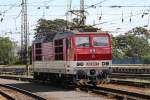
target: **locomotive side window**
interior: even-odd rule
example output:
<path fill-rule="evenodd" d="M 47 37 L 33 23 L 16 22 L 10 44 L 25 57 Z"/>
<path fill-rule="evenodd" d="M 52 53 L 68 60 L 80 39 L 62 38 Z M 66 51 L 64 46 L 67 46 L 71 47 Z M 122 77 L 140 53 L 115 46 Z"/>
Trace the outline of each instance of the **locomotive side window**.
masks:
<path fill-rule="evenodd" d="M 58 39 L 60 40 L 56 40 L 54 41 L 55 49 L 55 60 L 63 60 L 63 39 Z"/>
<path fill-rule="evenodd" d="M 59 53 L 63 52 L 63 47 L 55 47 L 55 53 Z"/>
<path fill-rule="evenodd" d="M 36 54 L 41 54 L 42 53 L 41 49 L 36 49 Z"/>
<path fill-rule="evenodd" d="M 93 45 L 96 46 L 108 46 L 109 44 L 108 37 L 93 37 Z"/>
<path fill-rule="evenodd" d="M 42 59 L 42 44 L 40 43 L 36 43 L 35 46 L 35 60 L 37 61 L 41 61 Z"/>
<path fill-rule="evenodd" d="M 42 60 L 42 56 L 36 56 L 36 61 L 41 61 Z"/>
<path fill-rule="evenodd" d="M 35 48 L 41 48 L 41 43 L 36 43 L 35 46 Z"/>
<path fill-rule="evenodd" d="M 76 46 L 79 47 L 89 47 L 90 46 L 90 42 L 89 37 L 76 37 L 76 41 L 74 42 L 76 42 Z"/>
<path fill-rule="evenodd" d="M 58 46 L 63 45 L 63 40 L 61 39 L 59 40 L 55 40 L 55 46 Z"/>

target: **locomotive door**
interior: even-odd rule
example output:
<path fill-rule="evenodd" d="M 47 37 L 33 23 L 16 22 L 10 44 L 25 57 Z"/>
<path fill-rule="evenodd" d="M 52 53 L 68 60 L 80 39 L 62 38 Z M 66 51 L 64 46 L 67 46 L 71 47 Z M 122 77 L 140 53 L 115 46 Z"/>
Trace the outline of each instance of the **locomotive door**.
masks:
<path fill-rule="evenodd" d="M 67 38 L 66 41 L 66 61 L 68 61 L 68 62 L 73 60 L 73 54 L 72 45 L 71 38 Z"/>
<path fill-rule="evenodd" d="M 74 56 L 72 45 L 72 39 L 70 38 L 66 38 L 66 66 L 68 66 L 72 65 L 71 62 L 71 60 L 72 62 L 74 58 L 73 54 Z"/>

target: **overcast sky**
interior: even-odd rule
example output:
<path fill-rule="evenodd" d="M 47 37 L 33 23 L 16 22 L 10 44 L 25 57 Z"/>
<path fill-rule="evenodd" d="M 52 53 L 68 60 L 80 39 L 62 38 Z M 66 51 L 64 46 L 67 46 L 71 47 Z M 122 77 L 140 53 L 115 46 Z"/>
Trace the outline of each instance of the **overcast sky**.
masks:
<path fill-rule="evenodd" d="M 150 13 L 150 0 L 85 0 L 85 8 L 92 5 L 97 4 L 95 7 L 93 7 L 86 9 L 87 13 L 85 14 L 87 15 L 86 24 L 90 25 L 97 24 L 99 24 L 95 26 L 103 29 L 102 30 L 106 31 L 110 31 L 113 35 L 121 34 L 135 27 L 139 26 L 143 26 L 147 25 L 149 21 L 148 21 Z M 28 0 L 28 17 L 30 32 L 32 34 L 34 34 L 34 29 L 37 23 L 37 20 L 41 18 L 51 19 L 52 20 L 57 18 L 61 18 L 66 19 L 65 14 L 67 10 L 67 1 L 71 1 L 69 0 Z M 19 31 L 20 33 L 21 19 L 20 13 L 21 11 L 21 7 L 20 5 L 22 0 L 0 0 L 0 36 L 9 36 L 12 40 L 20 42 L 20 36 Z M 80 5 L 80 0 L 72 0 L 72 9 L 79 9 Z M 33 35 L 30 35 L 30 39 L 33 40 Z M 119 7 L 110 7 L 112 6 L 121 6 Z M 4 34 L 7 33 L 10 32 L 13 34 Z M 104 1 L 103 4 L 99 2 Z M 101 20 L 99 20 L 100 15 L 101 16 Z M 149 29 L 150 25 L 146 28 Z M 142 14 L 145 13 L 143 17 Z M 100 24 L 97 23 L 102 23 Z"/>

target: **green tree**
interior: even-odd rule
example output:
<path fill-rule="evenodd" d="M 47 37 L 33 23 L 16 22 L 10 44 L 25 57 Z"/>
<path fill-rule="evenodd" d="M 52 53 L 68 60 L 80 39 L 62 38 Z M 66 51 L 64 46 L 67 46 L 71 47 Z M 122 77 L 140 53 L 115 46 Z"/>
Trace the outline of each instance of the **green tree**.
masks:
<path fill-rule="evenodd" d="M 146 29 L 143 27 L 136 27 L 131 30 L 125 33 L 125 34 L 127 38 L 126 41 L 127 39 L 128 45 L 128 52 L 126 52 L 126 55 L 130 56 L 129 55 L 141 57 L 148 55 L 150 55 L 150 31 Z M 130 42 L 130 46 L 129 44 Z"/>
<path fill-rule="evenodd" d="M 124 38 L 126 38 L 127 50 L 126 48 L 125 55 L 128 57 L 142 57 L 148 54 L 149 52 L 150 54 L 149 50 L 150 52 L 150 46 L 148 42 L 145 38 L 141 37 L 137 37 L 133 35 L 128 35 Z"/>
<path fill-rule="evenodd" d="M 126 35 L 131 34 L 135 35 L 136 36 L 146 38 L 144 39 L 149 40 L 150 38 L 150 31 L 142 27 L 136 27 L 131 30 L 125 33 Z"/>
<path fill-rule="evenodd" d="M 47 35 L 48 34 L 52 34 L 52 37 L 55 33 L 55 32 L 64 30 L 65 29 L 69 26 L 71 29 L 81 29 L 92 30 L 93 28 L 92 26 L 88 25 L 80 26 L 79 28 L 78 23 L 79 23 L 77 19 L 74 19 L 73 22 L 69 22 L 63 19 L 50 20 L 42 19 L 38 19 L 40 20 L 36 23 L 38 23 L 35 30 L 36 31 L 35 34 L 35 38 L 39 38 Z"/>
<path fill-rule="evenodd" d="M 61 30 L 62 28 L 66 28 L 67 23 L 68 22 L 62 19 L 50 20 L 43 19 L 39 19 L 38 24 L 35 30 L 36 30 L 36 33 L 47 33 L 53 31 Z"/>
<path fill-rule="evenodd" d="M 15 43 L 13 42 L 8 38 L 6 38 L 0 37 L 0 64 L 10 64 L 15 62 L 15 54 L 14 53 Z"/>
<path fill-rule="evenodd" d="M 150 49 L 149 38 L 150 34 L 149 36 L 149 31 L 144 28 L 140 27 L 135 27 L 137 28 L 134 28 L 131 30 L 127 32 L 123 35 L 120 35 L 116 37 L 114 37 L 113 42 L 113 54 L 114 54 L 113 56 L 117 58 L 120 57 L 136 57 L 141 58 L 147 55 L 150 55 L 150 51 L 149 53 Z"/>
<path fill-rule="evenodd" d="M 120 39 L 122 38 L 118 37 L 114 37 L 111 39 L 113 40 L 112 43 L 113 50 L 112 48 L 113 58 L 123 58 L 124 57 L 124 53 L 121 48 L 122 48 L 121 44 L 120 43 Z"/>
<path fill-rule="evenodd" d="M 55 31 L 59 31 L 65 29 L 67 25 L 68 22 L 62 19 L 50 20 L 43 19 L 39 19 L 38 21 L 38 25 L 36 27 L 35 31 L 36 31 L 35 35 L 36 39 L 37 37 L 41 37 L 47 35 L 48 34 L 52 34 L 52 36 Z"/>

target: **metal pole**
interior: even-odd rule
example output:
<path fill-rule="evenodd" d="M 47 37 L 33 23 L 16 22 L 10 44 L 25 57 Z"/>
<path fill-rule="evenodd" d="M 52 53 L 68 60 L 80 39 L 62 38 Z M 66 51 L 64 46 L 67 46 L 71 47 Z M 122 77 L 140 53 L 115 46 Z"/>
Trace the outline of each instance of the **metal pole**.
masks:
<path fill-rule="evenodd" d="M 72 22 L 72 18 L 71 14 L 70 10 L 71 12 L 72 0 L 67 0 L 67 7 L 66 18 L 66 22 L 67 20 L 66 25 L 67 27 L 65 28 L 70 29 L 71 25 L 67 22 Z"/>
<path fill-rule="evenodd" d="M 29 62 L 28 64 L 29 60 L 29 58 L 28 60 L 29 56 L 28 52 L 29 54 L 28 47 L 28 34 L 29 36 L 28 31 L 28 26 L 27 13 L 27 0 L 25 0 L 25 4 L 24 7 L 25 5 L 24 18 L 24 24 L 25 28 L 24 26 L 25 30 L 24 28 L 25 33 L 24 31 L 25 35 L 25 52 L 26 58 L 25 56 L 26 60 L 26 65 L 27 73 L 27 77 L 29 74 Z"/>
<path fill-rule="evenodd" d="M 22 0 L 22 5 L 21 18 L 21 50 L 20 55 L 21 63 L 24 63 L 24 0 Z"/>
<path fill-rule="evenodd" d="M 84 8 L 84 0 L 80 0 L 80 15 L 81 13 L 80 18 L 81 22 L 82 20 L 81 25 L 85 25 L 85 18 L 84 11 L 85 13 Z"/>
<path fill-rule="evenodd" d="M 26 65 L 27 77 L 29 74 L 29 65 L 28 67 L 29 63 L 28 64 L 29 60 L 29 57 L 28 52 L 29 54 L 28 49 L 28 34 L 29 36 L 28 31 L 28 27 L 27 12 L 27 0 L 22 0 L 22 25 L 23 37 L 20 37 L 24 39 L 22 39 L 23 45 L 22 43 L 23 50 L 24 51 L 22 51 L 24 56 L 23 57 Z"/>

